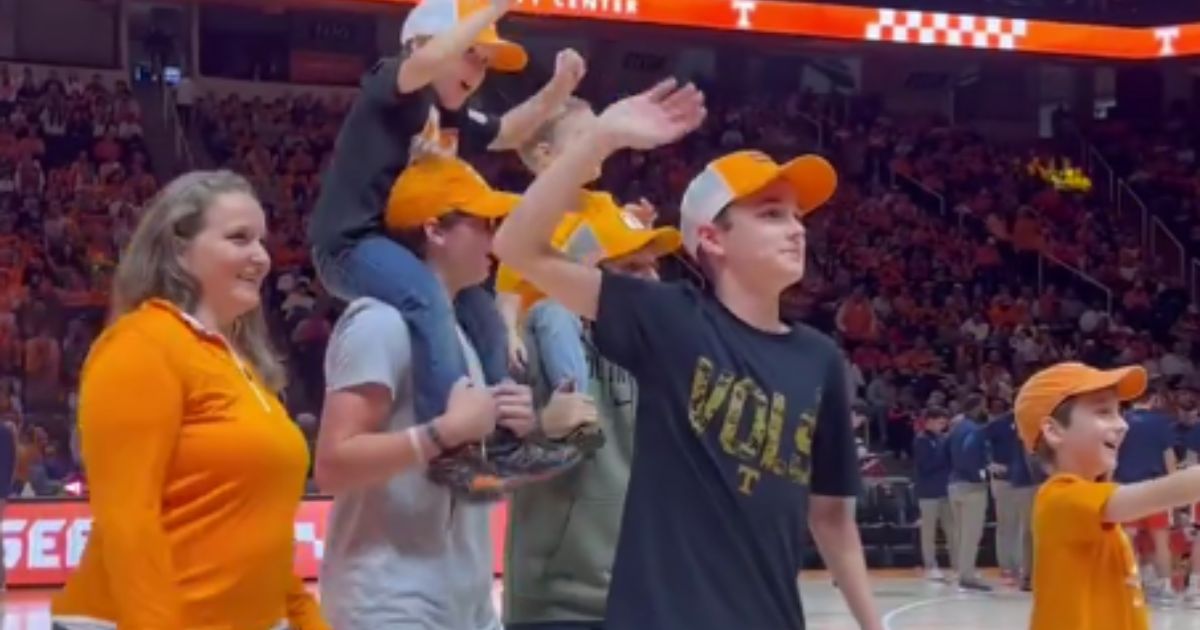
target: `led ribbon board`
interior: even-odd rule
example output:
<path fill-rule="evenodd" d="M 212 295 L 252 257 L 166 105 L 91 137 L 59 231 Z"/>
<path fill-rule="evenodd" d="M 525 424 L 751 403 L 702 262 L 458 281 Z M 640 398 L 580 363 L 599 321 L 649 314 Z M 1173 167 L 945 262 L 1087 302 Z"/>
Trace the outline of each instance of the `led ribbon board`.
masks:
<path fill-rule="evenodd" d="M 1152 59 L 1200 55 L 1200 23 L 1151 27 L 1121 27 L 914 10 L 828 5 L 776 0 L 516 0 L 515 12 L 527 15 L 576 18 L 629 23 L 846 40 L 1119 59 Z M 415 4 L 417 0 L 372 0 L 394 4 Z"/>

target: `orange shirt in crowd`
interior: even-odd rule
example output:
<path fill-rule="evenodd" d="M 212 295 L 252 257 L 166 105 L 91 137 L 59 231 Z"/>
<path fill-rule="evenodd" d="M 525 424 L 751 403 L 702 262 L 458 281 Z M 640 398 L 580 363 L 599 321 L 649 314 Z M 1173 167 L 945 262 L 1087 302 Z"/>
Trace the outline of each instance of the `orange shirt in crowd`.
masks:
<path fill-rule="evenodd" d="M 1030 216 L 1021 216 L 1015 222 L 1013 232 L 1013 243 L 1014 247 L 1017 251 L 1028 252 L 1036 252 L 1041 250 L 1042 246 L 1042 231 L 1040 222 L 1036 217 Z"/>
<path fill-rule="evenodd" d="M 271 628 L 286 620 L 297 630 L 328 630 L 315 601 L 293 572 L 294 518 L 304 492 L 308 454 L 305 440 L 280 403 L 255 374 L 236 357 L 219 335 L 209 332 L 168 303 L 153 300 L 115 322 L 94 345 L 82 372 L 79 411 L 84 466 L 88 471 L 93 528 L 79 567 L 52 605 L 54 618 L 128 630 L 157 630 L 191 628 Z"/>
<path fill-rule="evenodd" d="M 1033 538 L 1035 546 L 1033 565 L 1033 609 L 1030 630 L 1149 630 L 1148 615 L 1135 559 L 1130 542 L 1120 526 L 1104 522 L 1103 514 L 1107 502 L 1117 488 L 1117 484 L 1089 481 L 1074 475 L 1060 474 L 1052 477 L 1038 491 L 1033 510 Z"/>
<path fill-rule="evenodd" d="M 850 299 L 844 303 L 839 314 L 838 323 L 846 337 L 851 340 L 860 341 L 874 338 L 876 333 L 876 323 L 874 311 L 869 301 L 865 299 Z"/>
<path fill-rule="evenodd" d="M 61 353 L 56 340 L 50 337 L 40 336 L 25 341 L 25 373 L 30 381 L 51 382 L 56 379 L 61 367 Z"/>

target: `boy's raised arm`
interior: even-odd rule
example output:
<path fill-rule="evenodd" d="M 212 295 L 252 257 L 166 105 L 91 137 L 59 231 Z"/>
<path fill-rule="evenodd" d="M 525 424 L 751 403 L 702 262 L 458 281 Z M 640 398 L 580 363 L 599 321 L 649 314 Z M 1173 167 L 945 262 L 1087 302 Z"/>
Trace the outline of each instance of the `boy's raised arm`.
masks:
<path fill-rule="evenodd" d="M 564 49 L 557 54 L 554 75 L 537 93 L 501 116 L 499 132 L 496 138 L 488 148 L 493 151 L 510 150 L 520 147 L 574 92 L 586 73 L 586 63 L 580 54 L 572 49 Z"/>
<path fill-rule="evenodd" d="M 1200 467 L 1191 467 L 1153 480 L 1132 484 L 1119 486 L 1112 495 L 1105 506 L 1104 519 L 1106 523 L 1125 523 L 1135 521 L 1152 514 L 1195 503 L 1200 501 Z"/>
<path fill-rule="evenodd" d="M 494 247 L 497 256 L 549 296 L 580 316 L 594 320 L 598 309 L 601 275 L 599 269 L 572 261 L 558 253 L 551 245 L 554 230 L 565 211 L 576 206 L 583 186 L 608 156 L 624 148 L 647 150 L 672 142 L 698 127 L 705 115 L 702 95 L 692 84 L 680 88 L 674 80 L 667 80 L 647 91 L 613 104 L 598 119 L 592 131 L 573 144 L 538 177 L 526 192 L 519 206 L 505 221 L 495 238 Z"/>

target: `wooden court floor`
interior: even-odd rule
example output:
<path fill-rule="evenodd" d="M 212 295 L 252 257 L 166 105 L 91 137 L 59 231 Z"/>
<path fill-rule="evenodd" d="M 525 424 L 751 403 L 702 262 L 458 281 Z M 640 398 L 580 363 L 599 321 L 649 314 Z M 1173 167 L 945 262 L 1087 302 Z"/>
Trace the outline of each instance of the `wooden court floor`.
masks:
<path fill-rule="evenodd" d="M 953 587 L 926 582 L 907 572 L 878 572 L 873 575 L 873 586 L 884 615 L 885 628 L 893 630 L 1019 630 L 1028 626 L 1029 596 L 1010 589 L 999 589 L 994 593 L 982 595 L 958 593 Z M 803 577 L 801 585 L 810 630 L 857 630 L 856 626 L 828 577 L 816 574 Z M 0 630 L 46 630 L 49 626 L 49 601 L 52 591 L 38 590 L 13 590 L 3 595 L 4 624 Z M 1151 626 L 1154 630 L 1200 630 L 1200 610 L 1177 605 L 1152 609 Z M 495 598 L 499 603 L 499 584 Z"/>

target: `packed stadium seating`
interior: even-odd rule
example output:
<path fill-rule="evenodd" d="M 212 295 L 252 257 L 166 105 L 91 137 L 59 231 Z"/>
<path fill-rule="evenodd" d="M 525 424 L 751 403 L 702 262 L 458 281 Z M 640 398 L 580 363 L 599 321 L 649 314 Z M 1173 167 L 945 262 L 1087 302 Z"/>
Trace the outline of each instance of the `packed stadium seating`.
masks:
<path fill-rule="evenodd" d="M 0 237 L 0 347 L 4 348 L 0 368 L 0 416 L 21 422 L 17 484 L 39 494 L 55 493 L 75 470 L 70 443 L 75 384 L 88 347 L 103 322 L 108 289 L 117 254 L 132 233 L 139 207 L 157 191 L 158 183 L 143 147 L 140 106 L 125 83 L 104 80 L 98 73 L 85 82 L 83 70 L 47 71 L 36 77 L 32 68 L 0 64 Z"/>

